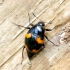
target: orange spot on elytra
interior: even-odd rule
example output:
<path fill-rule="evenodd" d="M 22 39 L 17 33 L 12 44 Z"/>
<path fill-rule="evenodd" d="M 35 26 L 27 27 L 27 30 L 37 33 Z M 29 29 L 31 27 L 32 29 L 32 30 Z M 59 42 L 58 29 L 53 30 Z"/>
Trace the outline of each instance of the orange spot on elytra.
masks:
<path fill-rule="evenodd" d="M 39 43 L 37 44 L 43 44 L 44 43 L 44 39 L 43 41 L 39 36 L 37 39 L 36 37 L 36 41 Z"/>
<path fill-rule="evenodd" d="M 32 50 L 33 53 L 37 53 L 39 51 L 35 49 Z"/>
<path fill-rule="evenodd" d="M 27 33 L 26 36 L 26 38 L 29 38 L 33 35 L 31 33 Z"/>

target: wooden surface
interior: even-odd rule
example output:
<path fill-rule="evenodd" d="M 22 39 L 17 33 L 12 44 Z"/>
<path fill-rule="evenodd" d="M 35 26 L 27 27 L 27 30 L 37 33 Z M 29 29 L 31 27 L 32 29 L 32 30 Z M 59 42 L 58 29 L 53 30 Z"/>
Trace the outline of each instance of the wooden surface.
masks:
<path fill-rule="evenodd" d="M 0 70 L 66 70 L 70 70 L 70 0 L 0 0 Z M 24 59 L 22 64 L 21 65 L 22 55 L 22 48 L 24 44 L 24 41 L 25 35 L 28 30 L 17 26 L 12 23 L 14 23 L 25 26 L 29 26 L 29 21 L 28 12 L 30 15 L 30 22 L 34 24 L 37 24 L 37 22 L 42 21 L 46 22 L 46 24 L 45 22 L 46 28 L 51 28 L 51 29 L 55 27 L 55 29 L 53 31 L 44 33 L 54 42 L 54 43 L 59 45 L 60 46 L 55 46 L 46 40 L 44 41 L 47 42 L 45 45 L 46 46 L 44 50 L 43 50 L 39 53 L 31 60 L 32 64 L 32 67 L 29 69 L 28 69 L 27 58 L 26 50 L 24 50 Z M 33 12 L 36 16 L 35 18 L 32 14 Z M 51 24 L 48 23 L 51 22 Z"/>

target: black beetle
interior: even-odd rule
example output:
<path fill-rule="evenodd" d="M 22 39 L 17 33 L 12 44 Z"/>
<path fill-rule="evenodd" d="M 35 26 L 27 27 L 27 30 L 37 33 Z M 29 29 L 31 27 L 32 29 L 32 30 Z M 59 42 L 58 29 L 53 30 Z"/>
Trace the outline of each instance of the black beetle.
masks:
<path fill-rule="evenodd" d="M 44 28 L 45 27 L 45 24 L 44 24 L 45 22 L 41 21 L 36 24 L 36 25 L 34 25 L 32 23 L 30 23 L 30 17 L 29 17 L 29 22 L 32 27 L 30 28 L 30 27 L 24 27 L 24 26 L 18 25 L 16 24 L 18 26 L 24 27 L 25 29 L 29 29 L 29 31 L 27 33 L 25 37 L 25 44 L 23 48 L 24 51 L 24 48 L 26 48 L 29 60 L 34 56 L 34 54 L 38 53 L 40 51 L 46 46 L 44 45 L 44 36 L 47 40 L 50 41 L 51 43 L 55 44 L 51 41 L 48 39 L 48 37 L 45 35 L 45 31 L 52 31 L 54 28 L 53 29 L 46 29 Z M 22 58 L 23 58 L 23 51 L 22 51 Z M 29 62 L 30 65 L 32 64 Z M 33 13 L 34 16 L 36 17 Z M 29 15 L 29 14 L 28 14 Z M 14 23 L 15 24 L 15 23 Z"/>

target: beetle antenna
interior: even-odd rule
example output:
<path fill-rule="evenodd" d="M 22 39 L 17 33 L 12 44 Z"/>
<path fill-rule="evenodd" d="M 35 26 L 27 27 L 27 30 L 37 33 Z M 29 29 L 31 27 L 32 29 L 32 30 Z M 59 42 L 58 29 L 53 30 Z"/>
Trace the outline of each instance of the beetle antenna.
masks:
<path fill-rule="evenodd" d="M 33 13 L 32 13 L 34 17 L 35 17 L 41 21 L 43 21 Z M 48 23 L 48 24 L 52 24 L 52 21 L 51 21 L 49 22 Z M 43 22 L 46 23 L 48 22 Z"/>
<path fill-rule="evenodd" d="M 30 16 L 28 12 L 29 20 L 29 25 L 34 26 L 30 21 Z"/>
<path fill-rule="evenodd" d="M 41 19 L 40 19 L 33 13 L 32 13 L 34 17 L 35 17 L 41 21 Z"/>
<path fill-rule="evenodd" d="M 19 25 L 15 23 L 12 23 L 20 27 L 22 27 L 26 29 L 31 29 L 29 27 L 25 27 L 21 25 Z"/>

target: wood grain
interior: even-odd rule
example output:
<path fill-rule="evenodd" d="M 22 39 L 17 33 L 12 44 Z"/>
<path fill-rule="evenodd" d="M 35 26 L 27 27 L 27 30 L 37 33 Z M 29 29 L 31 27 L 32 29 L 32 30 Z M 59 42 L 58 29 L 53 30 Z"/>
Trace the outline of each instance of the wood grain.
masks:
<path fill-rule="evenodd" d="M 47 43 L 46 45 L 45 43 L 46 48 L 39 53 L 36 57 L 31 60 L 32 64 L 32 68 L 31 66 L 30 70 L 59 70 L 57 69 L 61 70 L 65 70 L 64 69 L 68 70 L 70 69 L 70 65 L 69 61 L 70 61 L 68 56 L 70 56 L 70 51 L 69 53 L 70 47 L 70 42 L 64 43 L 66 42 L 60 43 L 60 38 L 61 40 L 60 35 L 62 38 L 63 31 L 64 33 L 63 28 L 67 25 L 65 24 L 69 25 L 68 24 L 70 25 L 70 1 L 68 0 L 1 0 L 0 3 L 0 70 L 29 70 L 28 67 L 27 61 L 27 57 L 26 50 L 24 50 L 24 58 L 22 66 L 21 63 L 20 65 L 22 58 L 22 48 L 24 44 L 24 41 L 25 35 L 28 30 L 21 27 L 19 27 L 13 24 L 14 23 L 25 26 L 29 26 L 29 21 L 28 12 L 30 16 L 30 22 L 34 24 L 36 24 L 40 21 L 44 21 L 46 26 L 44 27 L 53 29 L 55 27 L 54 31 L 48 32 L 44 33 L 55 43 L 59 43 L 59 46 L 55 46 L 48 42 Z M 35 18 L 32 14 L 33 12 L 36 16 Z M 51 24 L 49 23 L 50 21 L 51 23 Z M 46 43 L 46 40 L 45 41 Z"/>

